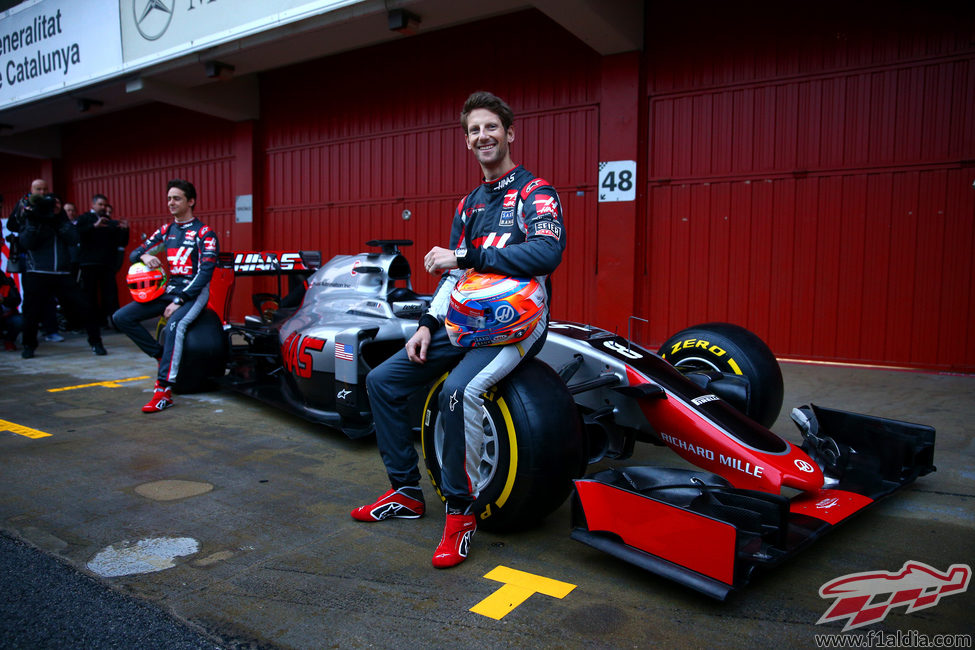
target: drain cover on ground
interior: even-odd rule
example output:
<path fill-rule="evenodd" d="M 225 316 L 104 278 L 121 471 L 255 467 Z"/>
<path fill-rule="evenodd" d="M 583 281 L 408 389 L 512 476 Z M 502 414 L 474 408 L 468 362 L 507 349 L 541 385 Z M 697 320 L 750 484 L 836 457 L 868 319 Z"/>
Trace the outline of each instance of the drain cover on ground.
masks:
<path fill-rule="evenodd" d="M 195 554 L 199 549 L 199 543 L 193 538 L 168 538 L 164 537 L 139 540 L 135 542 L 126 541 L 108 547 L 97 554 L 87 565 L 91 571 L 103 577 L 114 577 L 154 572 L 170 568 L 175 566 L 175 558 Z"/>

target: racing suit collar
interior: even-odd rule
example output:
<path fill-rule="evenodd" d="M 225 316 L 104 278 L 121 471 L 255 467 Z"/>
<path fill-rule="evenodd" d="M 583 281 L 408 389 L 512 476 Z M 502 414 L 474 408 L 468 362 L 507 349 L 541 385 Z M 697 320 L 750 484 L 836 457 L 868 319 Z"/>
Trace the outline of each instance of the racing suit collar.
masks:
<path fill-rule="evenodd" d="M 518 164 L 501 177 L 493 181 L 482 180 L 482 185 L 490 192 L 500 192 L 512 184 L 516 176 L 522 168 L 521 164 Z"/>
<path fill-rule="evenodd" d="M 199 222 L 198 218 L 194 216 L 193 218 L 187 221 L 183 222 L 179 222 L 174 219 L 173 224 L 176 227 L 182 230 L 186 229 L 193 224 Z"/>

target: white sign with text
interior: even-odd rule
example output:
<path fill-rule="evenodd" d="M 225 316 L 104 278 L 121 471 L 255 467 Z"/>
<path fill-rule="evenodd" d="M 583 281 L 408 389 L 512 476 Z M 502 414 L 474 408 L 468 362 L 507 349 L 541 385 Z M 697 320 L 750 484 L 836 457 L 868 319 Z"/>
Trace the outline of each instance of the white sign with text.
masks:
<path fill-rule="evenodd" d="M 609 161 L 599 163 L 598 186 L 598 192 L 599 202 L 609 202 L 634 201 L 636 197 L 636 161 Z"/>
<path fill-rule="evenodd" d="M 117 71 L 122 65 L 121 41 L 119 33 L 119 3 L 115 1 L 44 0 L 36 3 L 26 2 L 0 15 L 0 109 L 91 83 L 109 72 Z"/>

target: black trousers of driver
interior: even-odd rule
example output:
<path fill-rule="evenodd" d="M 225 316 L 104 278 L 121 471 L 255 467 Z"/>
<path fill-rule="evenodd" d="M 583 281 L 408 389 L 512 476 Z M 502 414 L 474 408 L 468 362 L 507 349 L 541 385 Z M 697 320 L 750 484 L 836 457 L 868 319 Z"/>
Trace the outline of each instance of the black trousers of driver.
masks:
<path fill-rule="evenodd" d="M 443 274 L 428 311 L 419 322 L 433 331 L 425 364 L 412 363 L 402 349 L 368 374 L 367 388 L 376 428 L 378 446 L 393 488 L 419 485 L 418 455 L 413 446 L 413 432 L 409 416 L 409 396 L 450 370 L 440 395 L 439 407 L 444 429 L 441 490 L 450 511 L 470 514 L 480 487 L 480 462 L 484 440 L 483 417 L 483 394 L 541 348 L 547 328 L 547 313 L 527 339 L 515 344 L 469 348 L 453 347 L 443 324 L 452 288 L 465 268 L 524 278 L 533 277 L 544 283 L 560 262 L 565 243 L 561 206 L 554 188 L 519 165 L 499 180 L 481 185 L 459 203 L 453 219 L 449 245 L 460 253 L 458 260 L 461 269 Z"/>
<path fill-rule="evenodd" d="M 159 365 L 157 379 L 167 384 L 174 384 L 178 375 L 183 352 L 183 344 L 187 329 L 206 308 L 209 294 L 208 286 L 194 299 L 180 306 L 169 318 L 158 342 L 141 323 L 146 320 L 160 317 L 176 296 L 166 294 L 146 303 L 134 302 L 129 303 L 115 312 L 113 319 L 117 328 L 131 338 L 140 349 L 148 355 L 159 360 Z"/>

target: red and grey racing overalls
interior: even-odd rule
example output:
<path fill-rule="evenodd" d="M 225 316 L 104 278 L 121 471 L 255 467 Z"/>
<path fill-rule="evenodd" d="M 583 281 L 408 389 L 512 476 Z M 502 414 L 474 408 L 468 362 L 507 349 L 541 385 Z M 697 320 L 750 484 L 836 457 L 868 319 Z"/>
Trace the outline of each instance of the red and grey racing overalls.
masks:
<path fill-rule="evenodd" d="M 441 392 L 440 409 L 445 431 L 442 468 L 442 488 L 450 511 L 469 512 L 478 492 L 480 478 L 478 469 L 483 445 L 482 394 L 510 373 L 520 362 L 536 353 L 543 343 L 548 314 L 527 339 L 515 344 L 462 349 L 451 344 L 443 324 L 453 287 L 466 268 L 524 278 L 537 277 L 542 285 L 560 263 L 565 244 L 562 209 L 557 193 L 550 184 L 518 166 L 497 180 L 483 183 L 458 203 L 452 222 L 449 246 L 457 251 L 460 269 L 444 272 L 427 313 L 422 316 L 419 324 L 430 328 L 432 336 L 424 365 L 411 362 L 403 348 L 367 376 L 367 387 L 377 433 L 377 440 L 392 486 L 419 485 L 420 477 L 407 403 L 409 395 L 452 368 Z"/>
<path fill-rule="evenodd" d="M 164 294 L 148 303 L 131 302 L 117 311 L 114 316 L 115 325 L 130 337 L 140 349 L 150 356 L 159 359 L 158 379 L 165 384 L 173 384 L 178 374 L 186 329 L 206 307 L 209 295 L 209 284 L 216 266 L 219 249 L 217 234 L 195 217 L 187 223 L 170 222 L 164 225 L 130 254 L 130 263 L 137 263 L 145 252 L 160 257 L 163 251 L 168 262 L 168 277 Z M 156 342 L 140 322 L 161 315 L 169 304 L 177 300 L 183 303 L 168 319 L 162 341 Z"/>

